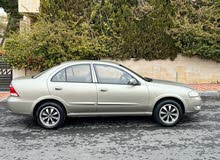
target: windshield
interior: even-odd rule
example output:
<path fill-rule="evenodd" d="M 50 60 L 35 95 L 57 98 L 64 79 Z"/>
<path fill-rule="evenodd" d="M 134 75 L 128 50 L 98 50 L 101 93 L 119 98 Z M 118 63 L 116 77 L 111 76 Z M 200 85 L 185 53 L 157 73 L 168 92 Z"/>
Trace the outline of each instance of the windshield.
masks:
<path fill-rule="evenodd" d="M 125 68 L 137 76 L 146 81 L 151 82 L 152 80 L 152 79 L 147 77 L 143 77 L 137 73 L 126 67 L 120 64 L 118 65 L 121 66 Z"/>

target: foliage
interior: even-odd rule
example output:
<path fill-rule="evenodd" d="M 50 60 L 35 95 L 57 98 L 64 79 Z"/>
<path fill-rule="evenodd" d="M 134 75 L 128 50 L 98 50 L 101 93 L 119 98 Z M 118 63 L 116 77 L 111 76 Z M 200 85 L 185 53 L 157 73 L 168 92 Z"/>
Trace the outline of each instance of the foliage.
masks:
<path fill-rule="evenodd" d="M 4 54 L 3 46 L 2 48 L 0 45 L 0 56 Z"/>
<path fill-rule="evenodd" d="M 71 28 L 61 22 L 63 21 L 57 21 L 53 23 L 42 21 L 38 21 L 33 27 L 31 31 L 27 34 L 23 33 L 17 34 L 12 34 L 8 40 L 4 47 L 7 52 L 4 57 L 8 63 L 17 68 L 22 68 L 24 67 L 33 70 L 43 70 L 65 61 L 75 60 L 82 59 L 99 59 L 103 51 L 103 43 L 99 43 L 96 38 L 91 38 L 86 31 L 89 30 L 89 26 L 82 24 L 79 32 L 79 28 Z"/>
<path fill-rule="evenodd" d="M 17 34 L 17 32 L 13 33 L 7 41 L 4 49 L 6 50 L 5 57 L 8 63 L 17 68 L 25 67 L 34 70 L 43 70 L 67 60 L 90 59 L 112 58 L 113 59 L 126 59 L 133 58 L 138 59 L 143 58 L 147 60 L 160 59 L 164 59 L 168 58 L 173 59 L 180 53 L 184 55 L 191 56 L 196 55 L 205 58 L 219 61 L 219 13 L 219 0 L 210 1 L 204 0 L 185 1 L 179 0 L 147 0 L 95 0 L 91 1 L 81 0 L 41 0 L 41 11 L 35 24 L 33 24 L 31 32 Z"/>
<path fill-rule="evenodd" d="M 13 17 L 15 17 L 19 18 L 20 16 L 18 12 L 18 0 L 0 0 L 0 7 L 4 8 L 5 11 Z"/>
<path fill-rule="evenodd" d="M 168 30 L 172 24 L 172 20 L 169 16 L 169 12 L 170 6 L 163 1 L 149 1 L 149 3 L 144 1 L 126 0 L 118 0 L 116 1 L 106 0 L 101 3 L 96 5 L 95 9 L 93 9 L 92 20 L 91 18 L 93 28 L 104 35 L 109 36 L 114 40 L 111 44 L 111 48 L 108 57 L 115 59 L 122 59 L 133 58 L 138 59 L 143 58 L 147 60 L 160 59 L 164 59 L 169 58 L 174 59 L 178 53 L 178 49 L 175 47 L 174 42 L 171 38 L 166 32 L 167 28 Z"/>
<path fill-rule="evenodd" d="M 0 7 L 4 8 L 5 11 L 8 15 L 8 21 L 7 25 L 5 29 L 5 33 L 3 37 L 3 39 L 1 43 L 1 47 L 2 46 L 5 40 L 5 39 L 11 31 L 16 31 L 18 29 L 19 25 L 19 21 L 21 17 L 21 16 L 18 12 L 18 0 L 0 0 Z"/>
<path fill-rule="evenodd" d="M 170 28 L 170 33 L 175 41 L 177 46 L 181 49 L 183 55 L 190 56 L 198 56 L 202 58 L 211 59 L 220 62 L 220 1 L 218 0 L 209 1 L 209 0 L 184 1 L 183 1 L 179 0 L 180 1 L 175 1 L 174 5 L 176 9 L 175 15 L 174 17 L 175 25 L 171 30 Z"/>
<path fill-rule="evenodd" d="M 115 1 L 107 0 L 100 4 L 98 8 L 96 14 L 92 20 L 94 21 L 93 27 L 103 34 L 112 37 L 115 43 L 111 43 L 111 48 L 116 49 L 110 51 L 108 56 L 114 59 L 122 59 L 133 58 L 138 59 L 143 58 L 147 60 L 172 58 L 171 59 L 176 57 L 178 50 L 175 46 L 173 41 L 170 36 L 165 31 L 172 25 L 172 21 L 169 17 L 169 11 L 168 13 L 169 6 L 165 2 L 161 1 L 151 1 L 147 2 L 143 1 L 131 1 L 121 0 Z"/>

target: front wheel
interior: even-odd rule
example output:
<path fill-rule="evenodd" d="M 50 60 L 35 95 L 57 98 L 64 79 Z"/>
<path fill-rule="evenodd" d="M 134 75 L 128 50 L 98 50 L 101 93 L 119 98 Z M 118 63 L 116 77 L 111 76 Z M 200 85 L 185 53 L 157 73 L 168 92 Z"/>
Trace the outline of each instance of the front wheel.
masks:
<path fill-rule="evenodd" d="M 157 122 L 163 126 L 173 126 L 178 123 L 181 118 L 183 114 L 182 109 L 180 105 L 180 104 L 173 100 L 163 100 L 165 101 L 160 102 L 156 107 L 154 111 L 154 118 Z"/>
<path fill-rule="evenodd" d="M 39 107 L 36 112 L 36 117 L 37 123 L 43 127 L 43 128 L 50 129 L 58 128 L 59 127 L 64 123 L 65 119 L 65 112 L 63 108 L 58 104 L 53 102 L 46 102 Z"/>

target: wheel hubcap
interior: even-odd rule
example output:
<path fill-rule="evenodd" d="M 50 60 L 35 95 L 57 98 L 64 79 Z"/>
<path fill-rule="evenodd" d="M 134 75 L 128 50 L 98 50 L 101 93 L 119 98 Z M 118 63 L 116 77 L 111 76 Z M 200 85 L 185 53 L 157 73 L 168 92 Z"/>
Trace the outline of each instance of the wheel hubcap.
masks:
<path fill-rule="evenodd" d="M 162 121 L 167 124 L 172 124 L 176 122 L 179 117 L 179 111 L 177 107 L 175 105 L 171 104 L 165 104 L 167 105 L 162 106 L 159 112 L 159 116 Z"/>
<path fill-rule="evenodd" d="M 41 123 L 44 123 L 42 124 L 48 127 L 52 127 L 54 126 L 59 122 L 60 118 L 60 113 L 55 107 L 51 106 L 46 106 L 48 107 L 43 108 L 41 111 L 39 116 L 40 118 Z"/>

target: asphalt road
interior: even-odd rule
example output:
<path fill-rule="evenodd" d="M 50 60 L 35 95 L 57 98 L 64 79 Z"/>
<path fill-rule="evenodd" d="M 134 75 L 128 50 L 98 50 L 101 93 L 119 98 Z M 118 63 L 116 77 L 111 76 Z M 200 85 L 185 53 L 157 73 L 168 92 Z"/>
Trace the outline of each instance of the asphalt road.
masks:
<path fill-rule="evenodd" d="M 212 99 L 207 99 L 203 104 L 201 112 L 193 116 L 186 116 L 176 127 L 168 128 L 161 127 L 154 122 L 151 117 L 125 117 L 103 118 L 68 118 L 63 128 L 56 130 L 45 130 L 36 125 L 32 118 L 28 117 L 14 115 L 5 108 L 3 103 L 0 104 L 0 160 L 29 159 L 33 160 L 48 159 L 71 160 L 69 159 L 90 160 L 96 159 L 111 160 L 115 159 L 120 160 L 148 159 L 163 160 L 167 159 L 190 160 L 204 159 L 209 160 L 220 160 L 220 98 L 214 98 Z"/>

